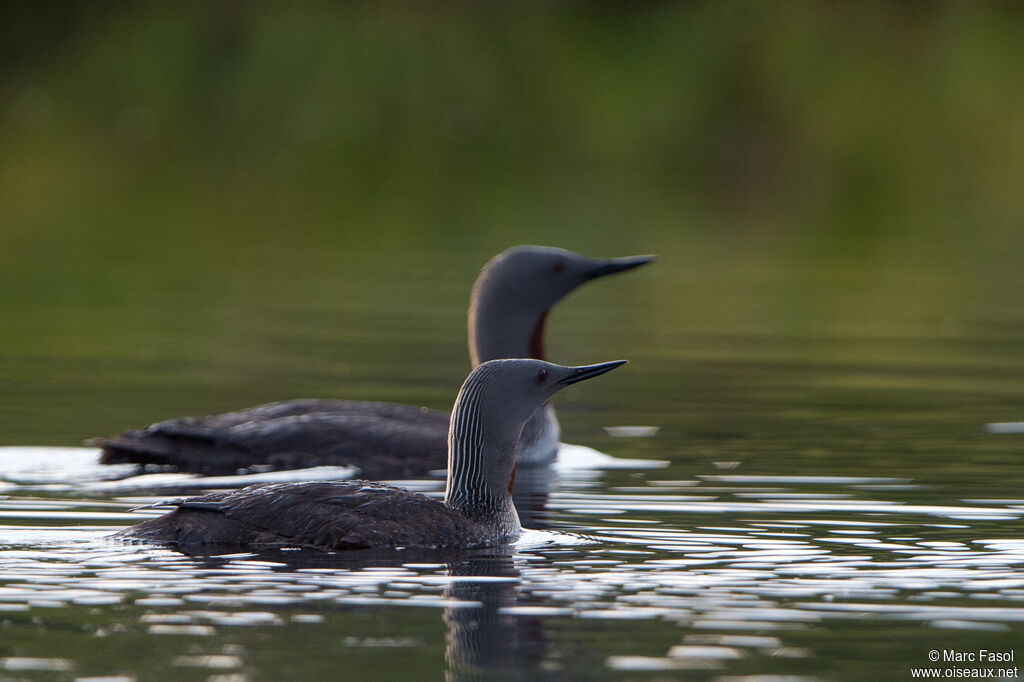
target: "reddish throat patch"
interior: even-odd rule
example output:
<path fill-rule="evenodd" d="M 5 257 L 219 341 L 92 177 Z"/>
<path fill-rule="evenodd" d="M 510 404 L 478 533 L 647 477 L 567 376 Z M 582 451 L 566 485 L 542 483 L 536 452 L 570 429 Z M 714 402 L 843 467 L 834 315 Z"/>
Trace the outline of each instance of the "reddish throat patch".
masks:
<path fill-rule="evenodd" d="M 544 360 L 544 331 L 547 314 L 546 310 L 538 319 L 531 335 L 529 345 L 530 356 L 535 359 Z"/>

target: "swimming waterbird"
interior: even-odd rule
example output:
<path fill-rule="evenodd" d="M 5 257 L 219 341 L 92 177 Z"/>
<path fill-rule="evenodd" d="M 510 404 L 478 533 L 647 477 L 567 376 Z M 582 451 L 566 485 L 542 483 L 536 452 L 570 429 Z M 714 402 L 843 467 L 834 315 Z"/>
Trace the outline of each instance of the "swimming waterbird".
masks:
<path fill-rule="evenodd" d="M 118 533 L 115 537 L 178 546 L 304 547 L 331 550 L 387 548 L 427 548 L 448 549 L 485 547 L 515 542 L 522 529 L 512 498 L 518 444 L 528 418 L 557 392 L 570 384 L 596 377 L 624 364 L 624 360 L 570 368 L 530 358 L 485 361 L 470 373 L 456 399 L 448 435 L 448 479 L 443 501 L 393 486 L 366 481 L 310 482 L 255 486 L 168 502 L 177 509 Z"/>
<path fill-rule="evenodd" d="M 377 402 L 308 399 L 273 403 L 222 414 L 173 419 L 111 437 L 91 439 L 90 443 L 102 448 L 101 463 L 110 464 L 131 462 L 172 467 L 180 471 L 207 474 L 232 474 L 251 468 L 294 469 L 326 465 L 354 465 L 365 479 L 404 479 L 424 476 L 445 466 L 449 414 L 421 407 Z M 472 366 L 497 358 L 544 358 L 544 327 L 548 312 L 561 298 L 588 281 L 648 264 L 657 257 L 648 255 L 617 258 L 593 258 L 553 247 L 517 246 L 494 257 L 483 268 L 473 287 L 468 315 L 469 349 Z M 553 408 L 547 405 L 537 410 L 524 429 L 519 454 L 519 464 L 541 464 L 555 459 L 561 430 Z"/>

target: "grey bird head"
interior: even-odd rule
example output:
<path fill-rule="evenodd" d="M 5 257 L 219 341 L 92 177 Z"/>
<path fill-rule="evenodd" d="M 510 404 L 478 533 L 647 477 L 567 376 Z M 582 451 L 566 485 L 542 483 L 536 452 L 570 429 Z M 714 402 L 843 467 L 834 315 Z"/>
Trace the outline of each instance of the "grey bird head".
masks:
<path fill-rule="evenodd" d="M 485 362 L 476 368 L 465 381 L 455 402 L 449 434 L 449 452 L 447 502 L 463 509 L 486 509 L 508 500 L 514 478 L 516 450 L 524 425 L 534 412 L 556 393 L 571 384 L 598 376 L 624 364 L 625 360 L 575 367 L 569 367 L 532 359 L 505 359 Z"/>
<path fill-rule="evenodd" d="M 551 307 L 570 292 L 590 280 L 635 268 L 653 261 L 657 256 L 649 255 L 615 258 L 592 258 L 559 248 L 534 246 L 516 246 L 494 257 L 484 266 L 474 286 L 469 311 L 469 343 L 471 359 L 474 366 L 489 360 L 504 358 L 543 358 L 543 331 L 545 318 Z"/>

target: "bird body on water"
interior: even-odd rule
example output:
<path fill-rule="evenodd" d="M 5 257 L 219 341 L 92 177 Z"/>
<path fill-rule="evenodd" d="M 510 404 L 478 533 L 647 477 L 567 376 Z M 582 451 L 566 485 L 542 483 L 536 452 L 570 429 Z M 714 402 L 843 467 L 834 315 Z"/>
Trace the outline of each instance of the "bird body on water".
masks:
<path fill-rule="evenodd" d="M 448 478 L 444 501 L 388 485 L 366 481 L 288 483 L 251 487 L 173 501 L 174 511 L 120 532 L 116 537 L 178 546 L 221 545 L 253 547 L 298 546 L 329 550 L 412 547 L 448 549 L 484 547 L 514 542 L 522 530 L 512 498 L 518 442 L 526 422 L 552 395 L 571 384 L 603 374 L 625 363 L 620 361 L 571 368 L 528 358 L 486 361 L 469 374 L 456 400 L 448 436 Z"/>
<path fill-rule="evenodd" d="M 294 469 L 325 465 L 354 465 L 365 479 L 397 479 L 417 477 L 445 468 L 449 414 L 424 408 L 390 403 L 311 399 L 274 403 L 222 414 L 174 419 L 112 437 L 93 439 L 92 443 L 102 448 L 101 462 L 109 464 L 131 462 L 173 467 L 178 470 L 206 474 L 230 474 L 256 466 L 278 469 Z M 469 349 L 472 366 L 499 358 L 544 358 L 544 325 L 550 308 L 574 289 L 591 280 L 651 263 L 653 256 L 600 259 L 550 247 L 522 246 L 506 250 L 486 263 L 473 288 L 468 317 Z M 561 431 L 553 408 L 549 403 L 537 409 L 524 428 L 519 450 L 519 464 L 549 463 L 556 455 Z"/>

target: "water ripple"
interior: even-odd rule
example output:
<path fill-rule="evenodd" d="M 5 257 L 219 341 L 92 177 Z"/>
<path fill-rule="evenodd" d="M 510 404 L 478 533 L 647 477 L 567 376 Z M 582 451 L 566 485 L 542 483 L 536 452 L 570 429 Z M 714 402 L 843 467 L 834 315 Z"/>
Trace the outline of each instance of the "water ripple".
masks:
<path fill-rule="evenodd" d="M 707 475 L 646 480 L 646 473 L 623 473 L 621 484 L 593 488 L 559 484 L 546 495 L 550 526 L 529 532 L 513 547 L 455 554 L 411 551 L 332 554 L 299 549 L 190 556 L 169 549 L 109 540 L 108 534 L 156 511 L 132 509 L 161 499 L 147 494 L 129 495 L 95 476 L 98 485 L 82 490 L 40 488 L 37 475 L 5 467 L 0 455 L 0 476 L 10 485 L 0 502 L 0 615 L 17 632 L 29 632 L 33 618 L 61 619 L 89 608 L 95 632 L 111 637 L 125 628 L 146 637 L 212 642 L 216 646 L 160 654 L 164 667 L 240 671 L 251 664 L 245 649 L 231 649 L 240 632 L 327 627 L 365 609 L 379 614 L 441 613 L 449 660 L 474 665 L 507 649 L 560 666 L 544 632 L 556 623 L 587 629 L 613 622 L 619 632 L 642 632 L 643 623 L 667 623 L 679 636 L 654 653 L 642 635 L 626 636 L 600 664 L 611 671 L 715 670 L 742 673 L 736 666 L 755 658 L 797 662 L 822 658 L 820 637 L 834 624 L 911 623 L 937 631 L 977 632 L 993 638 L 1016 636 L 1024 627 L 1024 541 L 1019 537 L 1020 499 L 980 498 L 959 501 L 937 498 L 907 479 L 837 476 L 810 477 Z M 423 649 L 429 637 L 402 624 L 417 616 L 392 615 L 388 632 L 344 636 L 343 647 Z M 72 656 L 27 647 L 2 660 L 4 669 L 73 670 L 86 664 Z M 248 484 L 244 477 L 205 480 L 207 488 Z M 53 466 L 82 456 L 58 451 Z M 858 489 L 866 484 L 902 486 L 886 491 Z M 204 480 L 189 480 L 185 488 L 203 487 Z"/>

